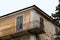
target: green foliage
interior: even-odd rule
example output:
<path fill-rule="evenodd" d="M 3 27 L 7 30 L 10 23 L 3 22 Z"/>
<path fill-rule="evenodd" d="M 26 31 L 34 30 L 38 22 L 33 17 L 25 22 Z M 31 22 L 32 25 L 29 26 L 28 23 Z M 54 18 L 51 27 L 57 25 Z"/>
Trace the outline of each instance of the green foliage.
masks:
<path fill-rule="evenodd" d="M 60 4 L 58 4 L 57 8 L 56 6 L 56 11 L 60 11 Z"/>
<path fill-rule="evenodd" d="M 58 37 L 60 35 L 60 31 L 59 30 L 56 34 Z"/>
<path fill-rule="evenodd" d="M 60 4 L 59 2 L 58 6 L 57 6 L 55 11 L 57 12 L 53 13 L 52 12 L 52 16 L 56 21 L 60 20 Z"/>
<path fill-rule="evenodd" d="M 54 21 L 59 23 L 60 19 L 60 0 L 59 1 L 58 7 L 57 5 L 55 12 L 56 11 L 55 13 L 52 13 L 52 17 L 56 20 Z M 60 40 L 60 36 L 59 38 L 60 34 L 60 32 L 59 30 L 56 34 L 57 38 L 56 36 L 56 40 Z"/>

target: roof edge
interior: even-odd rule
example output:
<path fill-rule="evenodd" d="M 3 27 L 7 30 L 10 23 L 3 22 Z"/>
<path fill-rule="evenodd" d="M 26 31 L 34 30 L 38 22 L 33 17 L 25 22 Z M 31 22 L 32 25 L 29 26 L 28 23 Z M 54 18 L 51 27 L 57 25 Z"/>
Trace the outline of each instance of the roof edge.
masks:
<path fill-rule="evenodd" d="M 14 11 L 10 13 L 6 14 L 2 16 L 0 16 L 0 18 L 7 16 L 11 14 L 13 14 L 20 11 L 30 8 L 35 7 L 35 5 L 33 5 L 28 7 L 15 11 Z"/>
<path fill-rule="evenodd" d="M 58 23 L 54 22 L 53 18 L 47 14 L 35 5 L 33 5 L 28 7 L 27 7 L 20 10 L 15 11 L 5 15 L 1 16 L 0 17 L 1 18 L 2 18 L 9 15 L 13 14 L 17 12 L 22 11 L 26 9 L 34 7 L 34 9 L 38 9 L 40 13 L 41 11 L 44 16 L 45 16 L 51 21 L 55 24 L 59 26 L 60 28 L 60 25 Z"/>

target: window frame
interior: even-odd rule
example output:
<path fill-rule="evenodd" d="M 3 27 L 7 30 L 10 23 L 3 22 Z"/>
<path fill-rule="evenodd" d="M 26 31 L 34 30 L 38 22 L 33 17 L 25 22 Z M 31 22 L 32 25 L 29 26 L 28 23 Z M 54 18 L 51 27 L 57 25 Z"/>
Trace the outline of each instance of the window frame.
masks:
<path fill-rule="evenodd" d="M 24 16 L 23 15 L 20 15 L 16 16 L 16 32 L 17 32 L 22 31 L 24 26 Z M 17 17 L 21 17 L 19 16 L 23 16 L 23 21 L 22 25 L 23 23 L 22 29 L 21 29 L 18 31 L 17 28 Z"/>
<path fill-rule="evenodd" d="M 42 24 L 44 28 L 44 20 L 41 16 L 40 19 L 40 26 Z M 41 21 L 42 18 L 42 23 Z"/>
<path fill-rule="evenodd" d="M 42 17 L 40 17 L 40 30 L 44 30 L 44 20 Z M 43 19 L 42 23 L 41 21 L 41 18 Z"/>

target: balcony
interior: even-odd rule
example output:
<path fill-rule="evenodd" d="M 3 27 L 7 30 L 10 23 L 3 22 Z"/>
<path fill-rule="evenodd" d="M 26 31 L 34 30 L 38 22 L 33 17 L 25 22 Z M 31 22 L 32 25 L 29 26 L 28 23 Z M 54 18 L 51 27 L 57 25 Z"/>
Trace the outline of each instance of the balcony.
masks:
<path fill-rule="evenodd" d="M 36 20 L 30 23 L 30 27 L 32 27 L 27 31 L 30 32 L 32 34 L 40 34 L 45 33 L 44 26 L 41 26 L 39 21 Z"/>
<path fill-rule="evenodd" d="M 31 28 L 30 29 L 22 30 L 13 34 L 8 35 L 1 37 L 0 36 L 0 40 L 7 40 L 15 38 L 20 37 L 27 35 L 32 35 L 30 34 L 36 35 L 40 34 L 45 33 L 44 27 L 42 26 L 40 26 L 40 22 L 38 21 L 32 21 L 34 22 L 30 22 L 30 26 Z"/>

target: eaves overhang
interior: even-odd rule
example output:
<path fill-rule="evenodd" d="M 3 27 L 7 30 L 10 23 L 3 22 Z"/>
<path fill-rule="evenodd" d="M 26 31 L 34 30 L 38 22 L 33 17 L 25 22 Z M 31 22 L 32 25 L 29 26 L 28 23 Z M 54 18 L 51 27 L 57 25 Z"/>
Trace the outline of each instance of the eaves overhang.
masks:
<path fill-rule="evenodd" d="M 8 16 L 12 14 L 14 14 L 21 11 L 31 8 L 36 10 L 37 11 L 41 13 L 39 14 L 41 14 L 53 23 L 59 27 L 60 27 L 60 24 L 59 24 L 55 22 L 54 23 L 54 19 L 43 11 L 35 5 L 29 7 L 27 7 L 23 9 L 15 11 L 11 13 L 1 16 L 0 17 L 1 20 L 2 18 Z"/>

